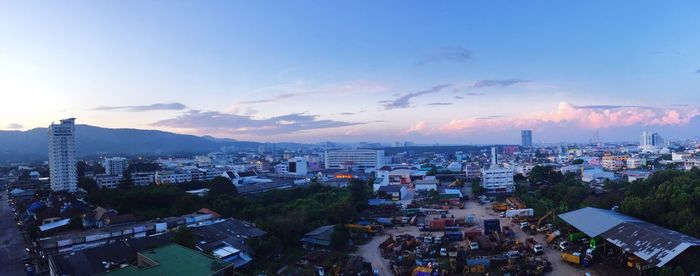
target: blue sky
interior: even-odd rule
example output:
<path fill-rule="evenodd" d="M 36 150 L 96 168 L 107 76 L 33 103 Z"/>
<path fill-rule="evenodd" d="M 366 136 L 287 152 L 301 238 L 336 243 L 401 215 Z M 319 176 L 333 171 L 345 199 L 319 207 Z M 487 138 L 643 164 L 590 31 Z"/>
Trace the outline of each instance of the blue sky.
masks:
<path fill-rule="evenodd" d="M 516 143 L 521 128 L 533 128 L 536 142 L 587 141 L 597 129 L 605 140 L 634 140 L 642 129 L 663 131 L 667 138 L 683 138 L 697 135 L 700 95 L 700 6 L 697 2 L 627 1 L 430 1 L 290 1 L 286 2 L 246 1 L 142 1 L 0 2 L 0 94 L 0 128 L 23 130 L 47 125 L 63 117 L 74 116 L 82 123 L 102 126 L 159 129 L 175 132 L 264 141 L 382 141 L 405 140 L 426 143 Z"/>

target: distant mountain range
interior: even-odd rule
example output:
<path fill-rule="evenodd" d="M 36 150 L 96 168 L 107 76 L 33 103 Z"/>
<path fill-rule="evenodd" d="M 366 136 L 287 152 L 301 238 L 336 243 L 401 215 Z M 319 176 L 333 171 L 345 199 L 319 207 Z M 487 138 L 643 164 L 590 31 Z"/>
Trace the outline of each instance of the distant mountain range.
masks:
<path fill-rule="evenodd" d="M 186 135 L 154 130 L 126 129 L 116 129 L 104 128 L 87 125 L 76 125 L 76 144 L 78 157 L 98 155 L 136 155 L 141 154 L 148 155 L 186 153 L 205 153 L 215 151 L 219 151 L 224 147 L 240 149 L 256 150 L 261 143 L 203 136 Z M 39 160 L 47 159 L 48 151 L 47 128 L 36 128 L 25 131 L 0 131 L 0 161 Z"/>

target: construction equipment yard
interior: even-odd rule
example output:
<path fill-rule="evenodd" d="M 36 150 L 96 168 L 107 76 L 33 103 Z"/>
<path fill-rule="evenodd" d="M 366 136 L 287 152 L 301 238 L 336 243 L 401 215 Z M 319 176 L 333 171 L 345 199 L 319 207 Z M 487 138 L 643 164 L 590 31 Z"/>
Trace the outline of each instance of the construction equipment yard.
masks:
<path fill-rule="evenodd" d="M 583 257 L 577 257 L 577 263 L 566 262 L 562 256 L 565 251 L 558 247 L 561 237 L 554 239 L 552 225 L 545 222 L 551 221 L 556 215 L 553 211 L 540 217 L 533 216 L 518 218 L 505 217 L 498 204 L 473 199 L 462 200 L 460 205 L 445 203 L 444 209 L 416 200 L 402 202 L 405 218 L 392 226 L 388 226 L 381 232 L 369 237 L 367 242 L 357 246 L 357 251 L 351 255 L 359 256 L 371 264 L 375 274 L 382 275 L 431 275 L 426 273 L 439 273 L 438 275 L 480 274 L 488 272 L 505 273 L 518 273 L 518 275 L 587 275 L 634 275 L 635 271 L 623 266 L 589 266 L 584 268 Z M 509 210 L 525 209 L 524 204 L 515 199 L 509 199 L 507 205 Z M 461 191 L 468 195 L 471 189 L 465 188 Z M 568 252 L 565 256 L 572 258 Z M 549 234 L 551 243 L 547 238 Z"/>

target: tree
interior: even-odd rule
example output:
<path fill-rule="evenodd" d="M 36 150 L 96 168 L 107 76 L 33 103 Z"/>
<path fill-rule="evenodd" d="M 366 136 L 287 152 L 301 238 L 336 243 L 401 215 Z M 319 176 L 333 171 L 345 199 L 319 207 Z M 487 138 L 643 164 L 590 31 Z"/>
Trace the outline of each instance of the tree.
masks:
<path fill-rule="evenodd" d="M 172 242 L 176 243 L 189 248 L 194 249 L 196 244 L 194 238 L 194 237 L 190 229 L 186 227 L 185 227 L 180 226 L 177 230 L 175 234 L 172 239 Z"/>
<path fill-rule="evenodd" d="M 584 163 L 584 160 L 582 159 L 577 159 L 573 160 L 571 164 L 574 165 L 579 165 Z"/>
<path fill-rule="evenodd" d="M 472 195 L 475 197 L 479 196 L 484 193 L 479 179 L 473 179 L 471 183 L 471 185 Z"/>
<path fill-rule="evenodd" d="M 83 225 L 82 222 L 82 218 L 79 216 L 73 216 L 75 217 L 71 217 L 69 221 L 69 229 L 74 230 L 82 230 Z"/>
<path fill-rule="evenodd" d="M 331 246 L 336 249 L 344 249 L 347 245 L 348 241 L 350 238 L 350 234 L 346 227 L 345 228 L 342 224 L 339 224 L 335 225 L 334 229 L 331 235 Z"/>
<path fill-rule="evenodd" d="M 355 205 L 359 211 L 363 210 L 367 207 L 369 195 L 368 185 L 364 182 L 356 179 L 352 179 L 349 184 L 350 193 L 350 197 L 352 201 Z"/>
<path fill-rule="evenodd" d="M 130 189 L 134 186 L 133 183 L 132 179 L 127 175 L 125 174 L 121 180 L 119 181 L 118 186 L 119 189 Z"/>
<path fill-rule="evenodd" d="M 210 189 L 209 193 L 213 195 L 218 195 L 222 194 L 235 195 L 237 194 L 237 190 L 235 186 L 230 179 L 221 176 L 217 176 L 206 184 L 205 186 Z"/>

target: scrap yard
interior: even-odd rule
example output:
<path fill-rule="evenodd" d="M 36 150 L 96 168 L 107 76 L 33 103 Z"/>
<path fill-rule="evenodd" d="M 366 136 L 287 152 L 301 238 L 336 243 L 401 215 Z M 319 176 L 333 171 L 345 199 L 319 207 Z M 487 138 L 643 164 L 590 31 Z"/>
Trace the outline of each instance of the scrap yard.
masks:
<path fill-rule="evenodd" d="M 360 243 L 354 255 L 360 256 L 372 266 L 374 275 L 477 275 L 489 273 L 499 275 L 593 275 L 637 275 L 640 271 L 627 265 L 628 258 L 618 254 L 616 258 L 609 256 L 603 259 L 600 239 L 586 239 L 584 235 L 559 220 L 554 210 L 538 216 L 516 197 L 509 197 L 502 200 L 489 199 L 484 197 L 471 198 L 464 196 L 456 200 L 444 201 L 449 196 L 430 196 L 425 193 L 417 193 L 412 200 L 405 200 L 404 204 L 388 201 L 371 208 L 366 221 L 379 221 L 378 217 L 371 217 L 375 209 L 392 222 L 382 225 L 381 231 L 368 235 L 366 243 Z M 469 196 L 471 189 L 465 188 L 461 192 Z"/>

